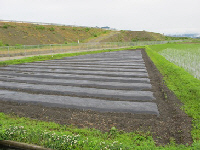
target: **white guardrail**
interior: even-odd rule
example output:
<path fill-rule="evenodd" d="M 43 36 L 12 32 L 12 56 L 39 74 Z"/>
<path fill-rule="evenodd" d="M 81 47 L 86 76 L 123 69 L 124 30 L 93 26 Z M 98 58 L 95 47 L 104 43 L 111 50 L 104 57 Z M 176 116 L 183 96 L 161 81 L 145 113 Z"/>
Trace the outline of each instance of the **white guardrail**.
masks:
<path fill-rule="evenodd" d="M 0 49 L 0 58 L 9 58 L 19 56 L 24 56 L 43 55 L 48 54 L 50 55 L 62 53 L 76 52 L 81 51 L 91 51 L 96 50 L 113 49 L 124 48 L 132 46 L 137 46 L 150 45 L 161 44 L 177 42 L 183 42 L 180 40 L 175 40 L 171 41 L 148 41 L 128 42 L 115 42 L 95 43 L 76 43 L 62 44 L 58 44 L 38 45 L 30 45 L 10 46 L 1 46 Z"/>

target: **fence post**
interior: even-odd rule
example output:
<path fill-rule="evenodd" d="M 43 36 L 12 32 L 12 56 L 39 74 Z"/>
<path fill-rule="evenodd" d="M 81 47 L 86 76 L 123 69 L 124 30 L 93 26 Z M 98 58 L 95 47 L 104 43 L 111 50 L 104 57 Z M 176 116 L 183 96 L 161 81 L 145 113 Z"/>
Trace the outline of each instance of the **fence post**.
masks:
<path fill-rule="evenodd" d="M 10 61 L 10 56 L 9 49 L 9 45 L 8 48 L 8 55 Z"/>
<path fill-rule="evenodd" d="M 50 47 L 51 53 L 53 53 L 52 46 L 50 43 Z"/>
<path fill-rule="evenodd" d="M 24 52 L 26 58 L 26 53 L 25 44 L 24 46 Z"/>

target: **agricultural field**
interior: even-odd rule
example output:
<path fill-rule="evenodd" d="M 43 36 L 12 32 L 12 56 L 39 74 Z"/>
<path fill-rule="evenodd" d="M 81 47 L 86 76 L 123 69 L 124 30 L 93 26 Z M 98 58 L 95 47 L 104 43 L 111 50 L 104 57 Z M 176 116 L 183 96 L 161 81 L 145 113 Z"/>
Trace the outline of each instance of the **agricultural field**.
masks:
<path fill-rule="evenodd" d="M 185 69 L 174 62 L 167 60 L 167 55 L 163 55 L 166 53 L 170 56 L 170 50 L 176 54 L 175 60 L 183 57 L 183 60 L 187 55 L 191 55 L 191 62 L 196 61 L 194 55 L 199 55 L 199 44 L 183 43 L 178 43 L 174 44 L 168 44 L 134 47 L 129 49 L 145 49 L 146 53 L 141 51 L 143 55 L 151 83 L 157 99 L 156 101 L 160 115 L 159 117 L 140 116 L 131 114 L 124 115 L 115 113 L 101 113 L 90 111 L 69 111 L 66 113 L 64 109 L 48 108 L 41 106 L 36 106 L 25 104 L 23 104 L 0 102 L 0 109 L 5 112 L 0 113 L 2 128 L 0 128 L 0 139 L 12 139 L 18 141 L 29 143 L 33 143 L 47 147 L 57 149 L 167 149 L 196 150 L 200 149 L 200 113 L 199 101 L 200 99 L 200 80 Z M 11 61 L 1 62 L 1 65 L 12 64 L 16 64 L 35 61 L 29 58 L 23 61 L 9 60 Z M 54 59 L 51 57 L 38 57 L 32 57 L 38 61 L 49 59 Z M 70 120 L 70 116 L 67 123 L 62 121 L 70 114 L 75 118 Z M 57 59 L 65 57 L 68 55 L 55 55 L 56 60 Z M 111 68 L 109 71 L 113 73 L 116 68 Z M 78 121 L 78 117 L 82 117 L 82 121 Z M 53 116 L 60 116 L 56 120 Z M 41 113 L 34 113 L 34 110 L 36 110 Z M 84 116 L 88 119 L 83 122 Z M 30 73 L 26 74 L 30 76 L 34 76 Z M 26 113 L 29 109 L 33 111 Z M 15 73 L 21 74 L 20 71 Z M 72 125 L 65 125 L 72 123 Z M 81 54 L 87 54 L 86 52 Z M 76 54 L 70 55 L 75 56 Z M 121 80 L 120 82 L 125 82 Z"/>
<path fill-rule="evenodd" d="M 179 44 L 181 45 L 172 46 L 168 48 L 162 50 L 158 52 L 161 55 L 165 57 L 165 59 L 166 59 L 171 62 L 178 66 L 179 66 L 183 68 L 188 72 L 195 77 L 195 78 L 200 79 L 200 44 Z"/>

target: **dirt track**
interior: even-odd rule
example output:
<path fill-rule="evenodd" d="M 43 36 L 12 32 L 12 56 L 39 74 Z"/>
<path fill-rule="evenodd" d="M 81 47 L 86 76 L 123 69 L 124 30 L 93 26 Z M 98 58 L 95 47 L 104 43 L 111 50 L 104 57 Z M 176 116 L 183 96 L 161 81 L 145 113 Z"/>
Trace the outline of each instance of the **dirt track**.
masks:
<path fill-rule="evenodd" d="M 73 57 L 60 60 L 41 62 L 5 67 L 0 67 L 0 86 L 1 90 L 0 95 L 0 111 L 26 117 L 49 121 L 54 121 L 63 124 L 72 124 L 81 128 L 95 128 L 103 131 L 107 131 L 113 126 L 120 130 L 129 132 L 137 130 L 152 131 L 155 141 L 159 144 L 164 144 L 168 143 L 170 138 L 174 137 L 177 143 L 191 143 L 192 139 L 190 134 L 191 126 L 191 119 L 184 114 L 179 108 L 181 104 L 173 94 L 163 84 L 161 75 L 143 50 L 114 52 L 101 54 Z M 32 101 L 34 96 L 34 103 L 38 104 L 38 101 L 43 102 L 39 105 L 34 105 L 31 103 L 19 103 L 22 102 Z M 58 98 L 52 96 L 60 96 Z M 53 102 L 56 98 L 58 100 Z"/>

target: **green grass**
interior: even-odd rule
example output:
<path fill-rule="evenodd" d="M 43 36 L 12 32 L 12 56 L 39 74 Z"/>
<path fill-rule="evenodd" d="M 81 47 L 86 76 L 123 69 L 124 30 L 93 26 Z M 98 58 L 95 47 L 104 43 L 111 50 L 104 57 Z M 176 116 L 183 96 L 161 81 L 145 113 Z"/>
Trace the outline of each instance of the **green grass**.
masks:
<path fill-rule="evenodd" d="M 0 112 L 0 119 L 1 117 L 0 126 L 1 124 L 0 133 L 0 140 L 11 140 L 35 144 L 54 149 L 96 149 L 96 150 L 109 148 L 107 149 L 130 149 L 134 148 L 139 149 L 147 147 L 151 148 L 155 148 L 155 145 L 150 133 L 144 133 L 140 132 L 136 133 L 126 133 L 118 131 L 113 127 L 109 132 L 103 133 L 97 130 L 93 129 L 78 129 L 75 127 L 69 126 L 69 127 L 57 124 L 50 122 L 37 121 L 25 118 L 12 117 L 4 114 Z"/>
<path fill-rule="evenodd" d="M 153 149 L 186 150 L 190 149 L 195 150 L 200 149 L 200 112 L 200 81 L 188 73 L 183 69 L 166 60 L 163 56 L 159 55 L 158 52 L 166 48 L 170 47 L 174 48 L 179 47 L 186 47 L 189 45 L 175 44 L 165 44 L 161 45 L 157 45 L 138 47 L 133 47 L 129 49 L 138 48 L 146 48 L 147 55 L 150 57 L 164 77 L 165 84 L 171 89 L 184 104 L 183 109 L 189 116 L 193 118 L 192 124 L 193 126 L 191 134 L 194 142 L 191 146 L 179 145 L 175 144 L 173 140 L 171 143 L 163 147 L 161 146 L 156 146 L 150 133 L 146 133 L 135 131 L 136 132 L 126 133 L 118 130 L 113 127 L 109 132 L 103 133 L 97 130 L 93 129 L 79 129 L 75 127 L 71 126 L 65 126 L 61 125 L 51 122 L 46 122 L 28 119 L 26 118 L 19 118 L 15 116 L 6 115 L 0 112 L 0 140 L 12 140 L 22 142 L 35 144 L 55 149 L 101 149 L 113 149 L 117 150 L 124 149 L 142 149 L 146 150 Z M 54 58 L 51 56 L 41 56 L 24 59 L 18 61 L 16 60 L 5 62 L 0 65 L 14 64 L 44 60 L 74 56 L 91 53 L 98 53 L 103 52 L 101 51 L 94 51 L 92 52 L 75 53 L 60 55 L 54 55 Z M 114 50 L 107 50 L 108 51 L 116 51 Z M 106 50 L 102 50 L 105 52 Z"/>
<path fill-rule="evenodd" d="M 61 125 L 51 122 L 38 121 L 36 120 L 25 118 L 19 118 L 15 116 L 6 115 L 0 112 L 0 140 L 10 140 L 32 144 L 34 144 L 49 148 L 61 150 L 70 149 L 81 149 L 85 150 L 92 149 L 90 150 L 110 149 L 114 150 L 127 149 L 145 150 L 164 149 L 190 149 L 183 145 L 177 145 L 172 141 L 169 145 L 157 147 L 154 142 L 150 132 L 146 132 L 146 133 L 138 131 L 127 133 L 122 131 L 118 131 L 115 127 L 112 127 L 109 132 L 102 133 L 101 131 L 93 129 L 79 129 L 74 126 L 67 126 Z"/>
<path fill-rule="evenodd" d="M 200 39 L 199 38 L 197 39 L 192 39 L 192 41 L 190 42 L 195 43 L 200 43 Z"/>
<path fill-rule="evenodd" d="M 170 43 L 166 44 L 156 45 L 147 46 L 152 49 L 156 52 L 159 52 L 164 50 L 165 49 L 171 49 L 169 48 L 174 49 L 181 50 L 194 49 L 198 49 L 200 48 L 200 44 L 199 43 L 195 44 L 191 44 L 177 43 Z"/>
<path fill-rule="evenodd" d="M 193 48 L 198 46 L 199 48 L 199 45 L 195 44 L 164 44 L 162 45 L 158 45 L 146 46 L 146 49 L 147 53 L 150 57 L 158 69 L 161 73 L 163 75 L 165 84 L 167 85 L 169 89 L 173 91 L 178 98 L 183 102 L 184 106 L 181 108 L 193 119 L 192 122 L 192 126 L 193 126 L 191 134 L 194 142 L 193 145 L 196 149 L 200 149 L 200 80 L 199 80 L 195 78 L 183 69 L 183 68 L 179 67 L 165 59 L 165 58 L 157 53 L 158 52 L 163 50 L 167 48 L 182 49 L 180 48 L 184 49 L 193 47 Z"/>

